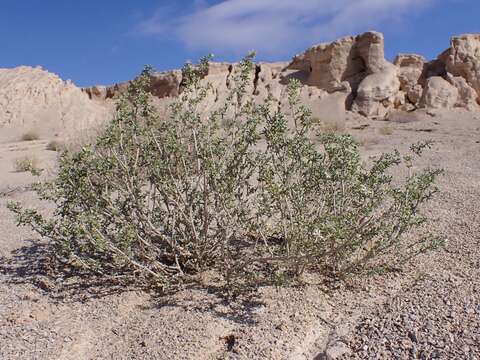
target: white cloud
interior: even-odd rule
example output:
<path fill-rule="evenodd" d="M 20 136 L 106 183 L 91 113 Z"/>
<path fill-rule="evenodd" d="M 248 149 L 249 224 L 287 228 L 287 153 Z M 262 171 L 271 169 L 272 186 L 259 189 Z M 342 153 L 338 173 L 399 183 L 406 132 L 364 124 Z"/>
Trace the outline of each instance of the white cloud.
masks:
<path fill-rule="evenodd" d="M 369 29 L 389 21 L 401 19 L 433 2 L 435 0 L 226 0 L 216 4 L 210 4 L 204 0 L 195 0 L 191 12 L 180 16 L 165 8 L 158 11 L 155 15 L 139 24 L 138 31 L 143 33 L 177 37 L 189 48 L 225 53 L 243 53 L 252 49 L 271 54 L 285 54 L 300 45 L 310 44 Z"/>

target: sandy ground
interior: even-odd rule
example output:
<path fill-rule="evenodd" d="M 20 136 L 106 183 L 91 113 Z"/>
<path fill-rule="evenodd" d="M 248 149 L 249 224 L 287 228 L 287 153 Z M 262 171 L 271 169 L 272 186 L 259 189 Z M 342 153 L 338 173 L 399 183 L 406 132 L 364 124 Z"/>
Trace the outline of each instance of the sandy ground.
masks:
<path fill-rule="evenodd" d="M 435 139 L 436 145 L 421 162 L 426 165 L 445 168 L 446 173 L 440 180 L 441 193 L 429 207 L 433 230 L 446 236 L 447 246 L 440 251 L 420 256 L 398 273 L 359 279 L 340 284 L 334 289 L 312 280 L 309 285 L 279 289 L 265 287 L 252 297 L 229 302 L 207 289 L 190 288 L 171 296 L 162 297 L 143 291 L 120 291 L 113 286 L 86 286 L 80 279 L 48 278 L 44 275 L 43 244 L 27 229 L 17 229 L 13 217 L 5 207 L 8 201 L 17 200 L 33 205 L 38 204 L 28 186 L 34 179 L 28 174 L 13 171 L 15 159 L 25 156 L 35 156 L 46 171 L 44 176 L 50 176 L 54 167 L 56 152 L 46 150 L 48 134 L 35 141 L 18 141 L 18 133 L 0 131 L 0 359 L 319 359 L 330 358 L 397 359 L 475 359 L 480 358 L 480 203 L 480 114 L 457 111 L 435 115 L 415 114 L 394 116 L 388 123 L 356 118 L 347 121 L 347 128 L 361 143 L 362 153 L 367 157 L 395 147 L 405 150 L 410 143 L 426 139 Z"/>

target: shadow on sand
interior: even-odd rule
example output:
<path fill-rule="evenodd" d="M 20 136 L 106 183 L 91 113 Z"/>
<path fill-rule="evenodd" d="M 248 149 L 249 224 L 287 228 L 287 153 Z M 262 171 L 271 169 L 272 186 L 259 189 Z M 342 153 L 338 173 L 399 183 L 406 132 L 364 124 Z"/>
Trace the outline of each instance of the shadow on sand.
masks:
<path fill-rule="evenodd" d="M 251 291 L 233 295 L 223 287 L 196 283 L 191 283 L 183 286 L 175 291 L 166 292 L 160 289 L 140 285 L 131 280 L 129 281 L 92 275 L 92 273 L 84 273 L 67 266 L 59 266 L 57 261 L 53 260 L 51 247 L 47 244 L 38 240 L 28 239 L 26 245 L 15 250 L 8 256 L 0 257 L 0 274 L 6 284 L 32 286 L 56 303 L 86 302 L 98 299 L 134 291 L 142 292 L 149 295 L 150 300 L 142 309 L 147 309 L 169 307 L 202 313 L 209 313 L 217 317 L 226 319 L 242 324 L 255 324 L 253 315 L 258 308 L 264 305 L 258 291 Z"/>

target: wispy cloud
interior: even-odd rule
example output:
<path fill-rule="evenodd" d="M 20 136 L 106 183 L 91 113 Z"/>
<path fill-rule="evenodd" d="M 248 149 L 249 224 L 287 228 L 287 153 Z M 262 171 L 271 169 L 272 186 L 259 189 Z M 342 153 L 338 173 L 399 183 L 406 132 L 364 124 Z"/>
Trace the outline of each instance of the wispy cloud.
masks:
<path fill-rule="evenodd" d="M 194 0 L 194 6 L 190 7 L 187 13 L 179 14 L 171 8 L 162 8 L 149 18 L 143 20 L 137 27 L 138 33 L 176 37 L 189 48 L 228 53 L 243 53 L 252 49 L 271 54 L 284 54 L 301 44 L 309 44 L 360 31 L 377 26 L 389 21 L 402 19 L 430 4 L 436 0 L 226 0 L 216 4 L 212 4 L 205 0 Z"/>

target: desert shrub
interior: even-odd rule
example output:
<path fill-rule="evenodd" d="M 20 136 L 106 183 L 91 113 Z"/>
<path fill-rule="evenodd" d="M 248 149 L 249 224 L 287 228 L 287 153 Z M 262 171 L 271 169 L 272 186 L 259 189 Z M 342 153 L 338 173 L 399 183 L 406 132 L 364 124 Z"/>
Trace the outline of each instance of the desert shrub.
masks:
<path fill-rule="evenodd" d="M 309 111 L 298 101 L 299 83 L 294 81 L 287 88 L 290 111 L 282 113 L 271 98 L 256 106 L 247 96 L 248 85 L 254 73 L 253 55 L 249 55 L 240 64 L 225 102 L 208 111 L 199 110 L 211 89 L 209 84 L 202 80 L 208 71 L 208 57 L 195 66 L 188 63 L 183 69 L 182 94 L 172 106 L 169 116 L 160 118 L 151 103 L 147 89 L 151 71 L 148 67 L 130 86 L 118 103 L 116 116 L 95 143 L 75 152 L 66 151 L 61 155 L 58 176 L 53 182 L 37 185 L 40 197 L 55 204 L 53 217 L 46 218 L 33 209 L 26 209 L 16 202 L 8 205 L 17 214 L 19 224 L 28 225 L 51 242 L 55 257 L 59 262 L 101 275 L 132 279 L 140 283 L 157 284 L 165 288 L 190 279 L 201 271 L 214 269 L 227 284 L 236 286 L 268 281 L 279 283 L 308 269 L 339 277 L 402 261 L 437 245 L 436 238 L 428 235 L 405 241 L 405 233 L 424 224 L 426 219 L 421 212 L 421 205 L 429 200 L 437 190 L 434 183 L 440 171 L 429 168 L 414 173 L 412 163 L 430 143 L 412 145 L 412 155 L 402 157 L 398 151 L 380 156 L 368 167 L 362 164 L 356 142 L 348 135 L 323 133 Z M 408 169 L 403 182 L 389 173 L 392 168 L 402 164 Z"/>
<path fill-rule="evenodd" d="M 427 219 L 421 214 L 419 207 L 431 198 L 438 189 L 433 183 L 442 170 L 426 169 L 416 173 L 412 171 L 412 163 L 432 142 L 425 142 L 412 145 L 410 154 L 403 156 L 396 150 L 374 159 L 368 168 L 362 163 L 357 144 L 350 135 L 341 135 L 329 132 L 318 134 L 318 141 L 311 141 L 311 132 L 318 131 L 317 122 L 311 120 L 310 112 L 299 103 L 297 93 L 301 85 L 294 81 L 287 88 L 294 128 L 288 128 L 288 117 L 281 113 L 270 113 L 267 106 L 262 118 L 266 119 L 264 131 L 267 148 L 261 155 L 259 185 L 260 211 L 268 231 L 268 236 L 282 240 L 277 256 L 286 260 L 283 264 L 284 269 L 298 274 L 306 267 L 314 266 L 326 273 L 342 276 L 375 268 L 385 259 L 392 265 L 438 245 L 439 239 L 427 233 L 408 243 L 402 242 L 405 232 L 421 227 Z M 403 164 L 407 174 L 403 181 L 394 178 L 388 171 Z M 322 145 L 319 150 L 317 142 Z"/>
<path fill-rule="evenodd" d="M 38 140 L 40 137 L 38 133 L 32 130 L 25 133 L 21 136 L 21 140 L 24 141 L 31 141 Z"/>
<path fill-rule="evenodd" d="M 39 166 L 37 158 L 33 156 L 24 156 L 24 157 L 16 159 L 14 163 L 14 168 L 16 172 L 31 172 L 34 174 L 38 174 L 42 171 L 41 170 Z"/>
<path fill-rule="evenodd" d="M 314 118 L 314 121 L 318 122 L 318 129 L 323 133 L 344 133 L 345 131 L 345 124 L 344 122 L 340 120 L 336 121 L 328 120 L 324 120 L 316 118 Z"/>
<path fill-rule="evenodd" d="M 383 135 L 388 135 L 386 136 L 392 135 L 394 131 L 392 127 L 388 126 L 383 126 L 379 128 L 379 133 Z"/>
<path fill-rule="evenodd" d="M 65 144 L 61 141 L 59 140 L 52 140 L 46 145 L 46 149 L 52 151 L 60 151 L 65 148 Z"/>

